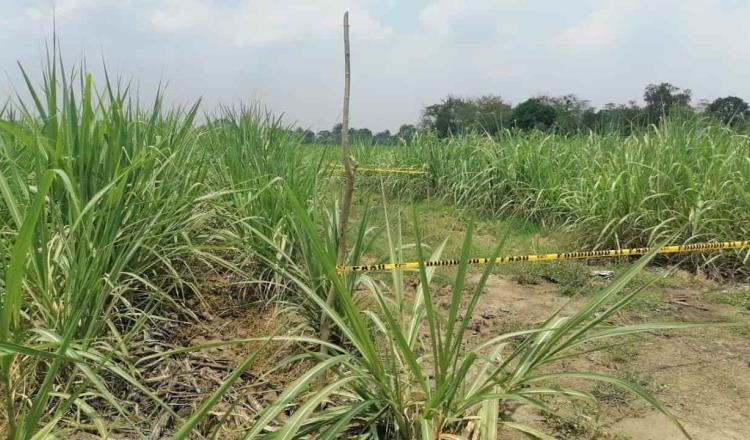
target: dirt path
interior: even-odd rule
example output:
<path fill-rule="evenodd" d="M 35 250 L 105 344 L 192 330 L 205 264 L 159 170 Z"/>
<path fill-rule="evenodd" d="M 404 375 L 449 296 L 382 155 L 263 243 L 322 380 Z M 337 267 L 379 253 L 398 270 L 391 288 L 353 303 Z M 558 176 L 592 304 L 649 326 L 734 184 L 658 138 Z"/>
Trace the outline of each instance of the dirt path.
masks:
<path fill-rule="evenodd" d="M 674 331 L 641 337 L 620 351 L 595 353 L 576 360 L 572 365 L 575 369 L 601 372 L 638 381 L 657 396 L 678 418 L 695 439 L 750 439 L 750 334 L 743 328 L 710 327 L 685 331 Z M 560 295 L 555 284 L 522 285 L 505 277 L 493 275 L 489 279 L 474 322 L 475 337 L 481 338 L 539 322 L 561 307 L 564 313 L 585 302 L 585 297 L 570 298 Z M 526 422 L 545 425 L 546 430 L 564 438 L 637 439 L 667 440 L 684 438 L 678 429 L 662 415 L 634 397 L 607 389 L 594 388 L 605 403 L 598 422 L 581 427 L 560 426 L 559 422 L 550 421 L 538 414 L 521 413 Z M 658 288 L 649 294 L 656 300 L 619 314 L 617 320 L 624 322 L 673 321 L 693 322 L 724 321 L 730 320 L 750 322 L 750 313 L 740 308 L 711 301 L 711 291 L 686 288 Z"/>

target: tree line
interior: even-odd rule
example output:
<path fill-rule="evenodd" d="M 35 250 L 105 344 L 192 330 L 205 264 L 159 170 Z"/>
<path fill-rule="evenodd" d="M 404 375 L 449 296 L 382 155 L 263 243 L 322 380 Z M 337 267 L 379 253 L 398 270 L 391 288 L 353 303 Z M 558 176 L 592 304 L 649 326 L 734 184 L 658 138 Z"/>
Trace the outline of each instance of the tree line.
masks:
<path fill-rule="evenodd" d="M 350 141 L 358 143 L 369 143 L 379 145 L 392 145 L 397 144 L 401 141 L 409 140 L 420 130 L 417 126 L 410 124 L 402 124 L 398 131 L 393 133 L 389 130 L 385 130 L 374 134 L 370 129 L 364 128 L 349 128 L 349 135 Z M 296 128 L 295 133 L 302 139 L 302 143 L 337 144 L 341 143 L 341 134 L 342 124 L 338 123 L 330 130 L 322 130 L 316 133 L 308 129 Z"/>
<path fill-rule="evenodd" d="M 741 98 L 734 96 L 721 97 L 709 102 L 703 100 L 691 106 L 692 94 L 689 89 L 682 89 L 669 83 L 646 85 L 643 96 L 644 105 L 631 101 L 626 104 L 608 103 L 598 110 L 587 101 L 572 94 L 561 96 L 537 96 L 526 100 L 514 106 L 498 95 L 487 95 L 476 98 L 449 96 L 437 103 L 424 107 L 419 125 L 403 124 L 395 134 L 387 130 L 375 133 L 366 128 L 350 128 L 350 138 L 355 142 L 391 145 L 410 139 L 418 131 L 431 131 L 441 138 L 468 132 L 484 132 L 493 135 L 507 129 L 527 131 L 538 130 L 567 134 L 598 132 L 618 132 L 627 136 L 634 131 L 657 123 L 665 117 L 676 115 L 686 117 L 700 115 L 710 118 L 739 130 L 750 128 L 750 106 Z M 317 133 L 297 128 L 297 132 L 305 143 L 340 143 L 341 123 L 329 130 L 322 130 Z"/>

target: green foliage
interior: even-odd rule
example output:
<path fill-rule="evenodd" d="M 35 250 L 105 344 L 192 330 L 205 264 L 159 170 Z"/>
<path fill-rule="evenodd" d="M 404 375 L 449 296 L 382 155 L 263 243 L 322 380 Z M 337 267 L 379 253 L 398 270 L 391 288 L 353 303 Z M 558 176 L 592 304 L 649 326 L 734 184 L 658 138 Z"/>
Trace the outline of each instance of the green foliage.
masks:
<path fill-rule="evenodd" d="M 554 127 L 556 132 L 567 134 L 575 134 L 588 127 L 586 125 L 587 121 L 583 115 L 590 114 L 593 110 L 588 101 L 580 99 L 572 94 L 559 97 L 549 97 L 543 96 L 538 98 L 555 109 L 555 116 Z"/>
<path fill-rule="evenodd" d="M 750 107 L 743 99 L 733 96 L 718 98 L 711 103 L 706 108 L 706 114 L 725 124 L 735 127 L 741 127 L 750 117 Z"/>
<path fill-rule="evenodd" d="M 568 261 L 564 262 L 557 262 L 546 264 L 537 264 L 531 263 L 515 265 L 510 269 L 514 279 L 521 284 L 535 284 L 543 280 L 558 284 L 561 295 L 571 296 L 581 292 L 585 288 L 591 286 L 591 268 L 583 263 L 574 261 Z"/>
<path fill-rule="evenodd" d="M 292 187 L 306 200 L 312 200 L 321 163 L 300 153 L 300 140 L 279 117 L 255 107 L 243 107 L 237 108 L 221 108 L 219 116 L 208 120 L 202 140 L 212 153 L 212 163 L 211 184 L 221 190 L 221 198 L 215 199 L 223 231 L 231 235 L 222 238 L 235 241 L 242 256 L 242 265 L 262 263 L 266 257 L 275 257 L 277 245 L 292 255 L 296 255 L 295 246 L 301 246 L 297 240 L 290 240 L 291 229 L 285 204 L 284 187 Z M 256 271 L 263 277 L 280 281 L 264 268 L 255 267 Z M 264 238 L 259 240 L 257 232 Z"/>
<path fill-rule="evenodd" d="M 335 324 L 350 349 L 342 345 L 329 354 L 310 353 L 317 364 L 286 389 L 279 399 L 261 413 L 255 425 L 242 439 L 253 439 L 295 400 L 299 403 L 279 431 L 278 438 L 298 438 L 311 435 L 317 438 L 365 436 L 372 438 L 437 439 L 445 435 L 479 436 L 496 439 L 498 424 L 543 438 L 550 438 L 533 427 L 513 422 L 504 402 L 517 402 L 554 415 L 555 411 L 543 402 L 545 397 L 595 402 L 594 396 L 583 391 L 558 386 L 558 381 L 574 378 L 614 385 L 645 399 L 682 428 L 661 403 L 640 386 L 614 377 L 586 372 L 546 373 L 544 367 L 591 349 L 590 342 L 663 328 L 690 327 L 684 324 L 648 325 L 613 327 L 607 324 L 608 319 L 636 298 L 638 291 L 619 296 L 621 290 L 649 260 L 649 255 L 626 271 L 609 286 L 594 294 L 587 304 L 569 318 L 552 315 L 541 327 L 497 336 L 474 345 L 467 344 L 464 337 L 492 266 L 487 266 L 478 284 L 467 293 L 464 285 L 472 239 L 470 231 L 465 238 L 461 259 L 446 311 L 436 308 L 429 283 L 435 269 L 422 267 L 412 303 L 406 302 L 403 272 L 393 271 L 390 290 L 363 274 L 343 279 L 335 272 L 335 261 L 324 247 L 313 241 L 309 249 L 334 287 L 341 306 L 340 311 L 332 309 L 293 267 L 279 269 L 324 310 Z M 310 236 L 318 230 L 304 207 L 292 197 L 295 216 Z M 375 301 L 374 310 L 357 304 L 357 286 L 367 288 Z M 400 238 L 389 235 L 392 258 L 398 258 Z M 419 228 L 415 232 L 418 257 L 424 260 Z M 431 258 L 439 258 L 442 246 L 436 249 Z M 520 338 L 517 344 L 508 343 Z"/>
<path fill-rule="evenodd" d="M 188 269 L 186 260 L 195 257 L 204 215 L 193 210 L 210 195 L 201 188 L 205 175 L 202 152 L 195 147 L 192 125 L 198 107 L 163 114 L 159 95 L 150 109 L 143 109 L 128 98 L 127 89 L 108 82 L 98 95 L 91 77 L 78 70 L 66 76 L 52 50 L 40 89 L 34 86 L 24 70 L 30 101 L 15 103 L 19 114 L 15 122 L 0 122 L 0 193 L 0 227 L 5 238 L 0 249 L 5 257 L 15 241 L 8 266 L 2 265 L 6 281 L 3 297 L 0 342 L 14 348 L 3 355 L 2 368 L 6 419 L 10 421 L 11 439 L 57 434 L 72 410 L 82 411 L 98 426 L 101 407 L 131 421 L 130 413 L 114 395 L 103 375 L 111 376 L 110 381 L 125 383 L 148 395 L 149 391 L 131 375 L 129 341 L 143 329 L 148 314 L 159 302 L 175 303 L 164 291 L 182 292 L 190 288 L 184 277 Z M 93 399 L 100 401 L 99 410 L 86 402 Z M 22 393 L 32 397 L 29 401 L 19 399 Z"/>
<path fill-rule="evenodd" d="M 294 132 L 298 137 L 300 142 L 304 144 L 310 144 L 315 142 L 315 133 L 311 130 L 308 129 L 304 130 L 300 127 L 297 127 Z"/>
<path fill-rule="evenodd" d="M 554 107 L 546 103 L 541 98 L 531 98 L 518 105 L 513 109 L 512 118 L 514 126 L 524 130 L 531 130 L 535 129 L 544 131 L 552 128 L 557 114 Z"/>
<path fill-rule="evenodd" d="M 664 117 L 669 116 L 674 109 L 688 109 L 691 98 L 691 92 L 688 88 L 683 90 L 669 83 L 662 83 L 658 84 L 649 84 L 644 91 L 644 100 L 646 103 L 646 111 L 648 115 L 650 123 L 656 123 Z"/>
<path fill-rule="evenodd" d="M 608 103 L 599 109 L 592 107 L 588 101 L 573 94 L 558 96 L 539 96 L 528 99 L 514 106 L 497 95 L 485 95 L 474 98 L 448 96 L 438 103 L 425 106 L 422 110 L 419 130 L 436 133 L 439 139 L 475 133 L 501 137 L 507 129 L 515 127 L 525 131 L 539 130 L 568 135 L 574 135 L 591 131 L 604 134 L 618 133 L 627 136 L 647 130 L 650 124 L 658 124 L 664 117 L 675 116 L 686 118 L 694 116 L 696 112 L 690 105 L 692 91 L 665 82 L 646 86 L 643 95 L 645 103 L 643 107 L 634 101 L 623 104 Z M 750 113 L 747 104 L 740 98 L 731 96 L 717 99 L 706 106 L 706 114 L 735 128 L 742 128 Z M 411 124 L 403 124 L 394 135 L 387 130 L 374 134 L 366 128 L 350 128 L 350 137 L 359 143 L 383 145 L 396 145 L 400 142 L 411 141 L 418 129 Z M 328 130 L 322 130 L 315 135 L 310 131 L 299 128 L 295 131 L 305 143 L 340 144 L 341 123 Z"/>
<path fill-rule="evenodd" d="M 643 109 L 632 100 L 626 105 L 622 104 L 618 105 L 611 103 L 606 104 L 603 108 L 595 112 L 592 110 L 585 112 L 583 125 L 597 133 L 617 133 L 621 135 L 628 136 L 640 130 L 648 124 L 648 119 Z"/>
<path fill-rule="evenodd" d="M 669 119 L 644 133 L 623 138 L 617 133 L 572 137 L 540 133 L 510 133 L 494 138 L 470 135 L 443 140 L 423 136 L 415 145 L 427 166 L 432 193 L 460 206 L 473 208 L 491 215 L 517 215 L 533 219 L 541 223 L 563 225 L 574 231 L 581 247 L 602 248 L 641 246 L 666 238 L 681 242 L 732 240 L 750 235 L 746 214 L 750 209 L 750 191 L 745 183 L 750 171 L 750 162 L 744 159 L 750 147 L 748 138 L 721 127 L 705 126 L 694 120 Z M 679 258 L 695 266 L 710 263 L 724 275 L 742 276 L 746 251 L 724 253 L 734 259 L 715 260 L 717 253 L 704 260 L 697 256 Z M 729 264 L 721 269 L 721 262 Z"/>
<path fill-rule="evenodd" d="M 634 101 L 624 104 L 610 103 L 598 110 L 590 106 L 589 102 L 572 94 L 560 96 L 539 96 L 528 99 L 513 107 L 498 97 L 490 95 L 477 98 L 462 98 L 450 96 L 435 104 L 423 108 L 422 129 L 435 132 L 440 138 L 478 133 L 502 136 L 507 128 L 515 127 L 525 131 L 538 130 L 567 135 L 573 135 L 590 131 L 605 134 L 617 133 L 626 136 L 648 130 L 649 124 L 658 124 L 664 117 L 675 116 L 686 118 L 694 116 L 695 110 L 690 106 L 691 90 L 681 89 L 669 83 L 649 84 L 644 91 L 645 106 L 641 107 Z M 733 127 L 740 128 L 747 115 L 747 109 L 740 98 L 729 97 L 717 99 L 706 113 L 726 123 L 734 122 Z"/>
<path fill-rule="evenodd" d="M 372 137 L 372 142 L 377 145 L 391 145 L 393 142 L 393 137 L 388 129 L 377 133 Z"/>
<path fill-rule="evenodd" d="M 398 133 L 397 131 L 396 137 L 403 142 L 407 142 L 412 141 L 414 137 L 418 134 L 418 130 L 414 125 L 408 124 L 402 124 L 399 128 Z"/>
<path fill-rule="evenodd" d="M 746 287 L 734 287 L 736 288 L 731 288 L 715 293 L 708 294 L 707 297 L 713 301 L 731 305 L 745 310 L 750 312 L 750 290 Z"/>
<path fill-rule="evenodd" d="M 497 96 L 488 95 L 475 99 L 466 99 L 452 96 L 445 99 L 440 103 L 428 106 L 423 109 L 422 125 L 425 129 L 433 131 L 442 139 L 451 135 L 458 135 L 470 132 L 483 132 L 494 134 L 508 127 L 511 113 L 511 106 Z"/>
<path fill-rule="evenodd" d="M 350 142 L 370 145 L 374 143 L 384 145 L 392 145 L 395 141 L 391 136 L 389 132 L 381 132 L 374 136 L 370 129 L 366 128 L 357 128 L 349 127 L 349 136 Z M 315 137 L 310 137 L 309 133 L 304 132 L 304 142 L 307 143 L 315 142 L 321 144 L 333 144 L 337 145 L 341 143 L 341 137 L 342 123 L 336 123 L 331 131 L 325 130 L 321 130 Z M 297 133 L 301 135 L 299 127 Z"/>

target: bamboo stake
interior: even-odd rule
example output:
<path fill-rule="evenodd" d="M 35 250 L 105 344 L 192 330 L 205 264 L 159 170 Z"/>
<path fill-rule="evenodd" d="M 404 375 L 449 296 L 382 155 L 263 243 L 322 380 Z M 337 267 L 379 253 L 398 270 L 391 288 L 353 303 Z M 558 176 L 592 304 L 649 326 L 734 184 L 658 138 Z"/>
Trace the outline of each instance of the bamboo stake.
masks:
<path fill-rule="evenodd" d="M 349 147 L 349 112 L 350 90 L 350 50 L 349 33 L 348 10 L 343 17 L 345 60 L 345 73 L 343 107 L 341 130 L 341 144 L 342 162 L 345 174 L 345 186 L 343 192 L 340 213 L 337 228 L 337 265 L 345 265 L 348 253 L 346 239 L 346 234 L 351 207 L 351 203 L 354 189 L 354 172 Z M 320 337 L 322 341 L 329 342 L 330 336 L 330 323 L 325 312 L 321 312 Z M 326 299 L 327 306 L 335 307 L 336 299 L 335 287 L 331 286 Z M 325 346 L 321 344 L 321 354 L 326 352 Z"/>

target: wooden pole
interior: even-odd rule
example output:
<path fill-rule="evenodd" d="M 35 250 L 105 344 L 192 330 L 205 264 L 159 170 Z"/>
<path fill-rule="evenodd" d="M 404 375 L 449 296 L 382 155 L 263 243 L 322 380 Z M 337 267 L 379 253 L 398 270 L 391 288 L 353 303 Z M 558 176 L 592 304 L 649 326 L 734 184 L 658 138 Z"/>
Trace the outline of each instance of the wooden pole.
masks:
<path fill-rule="evenodd" d="M 338 245 L 337 260 L 338 264 L 344 264 L 347 256 L 346 233 L 349 217 L 354 186 L 354 172 L 349 147 L 349 112 L 350 90 L 350 52 L 349 33 L 348 12 L 345 12 L 344 19 L 345 72 L 341 142 L 342 161 L 345 170 L 346 180 L 342 199 L 341 214 L 339 218 L 338 233 Z"/>
<path fill-rule="evenodd" d="M 350 48 L 349 33 L 348 10 L 343 16 L 345 76 L 342 120 L 341 129 L 341 144 L 342 162 L 345 174 L 345 185 L 342 196 L 337 228 L 337 264 L 345 266 L 348 253 L 346 239 L 346 234 L 351 207 L 352 198 L 354 189 L 354 171 L 349 146 L 349 112 L 350 90 Z M 321 312 L 320 335 L 322 341 L 329 342 L 330 338 L 330 323 L 325 312 Z M 335 306 L 336 300 L 335 286 L 331 286 L 326 299 L 327 305 L 331 307 Z M 325 346 L 321 346 L 321 353 L 327 352 Z"/>

